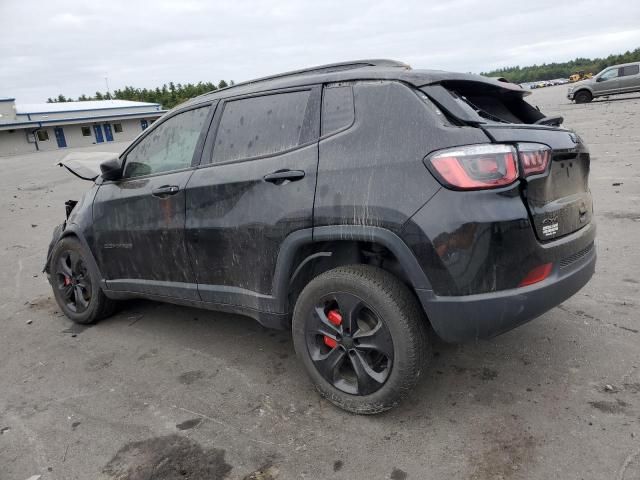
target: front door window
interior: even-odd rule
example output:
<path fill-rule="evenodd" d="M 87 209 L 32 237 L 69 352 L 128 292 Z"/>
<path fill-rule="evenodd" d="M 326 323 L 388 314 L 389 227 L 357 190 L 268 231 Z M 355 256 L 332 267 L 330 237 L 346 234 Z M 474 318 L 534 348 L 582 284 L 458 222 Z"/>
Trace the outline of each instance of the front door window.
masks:
<path fill-rule="evenodd" d="M 128 178 L 182 169 L 190 167 L 196 146 L 204 124 L 209 112 L 210 106 L 187 111 L 174 116 L 159 125 L 143 139 L 127 154 L 124 172 L 124 177 Z"/>

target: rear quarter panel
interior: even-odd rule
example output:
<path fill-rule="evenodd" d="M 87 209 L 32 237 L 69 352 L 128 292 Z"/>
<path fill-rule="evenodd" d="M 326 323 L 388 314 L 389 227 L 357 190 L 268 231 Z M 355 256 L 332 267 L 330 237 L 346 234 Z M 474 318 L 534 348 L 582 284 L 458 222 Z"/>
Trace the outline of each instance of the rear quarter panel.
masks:
<path fill-rule="evenodd" d="M 452 146 L 488 142 L 488 137 L 478 128 L 453 126 L 440 114 L 426 104 L 411 88 L 399 82 L 387 81 L 354 82 L 355 122 L 349 129 L 320 140 L 318 179 L 314 212 L 314 226 L 335 225 L 363 225 L 383 227 L 398 233 L 404 223 L 441 188 L 422 162 L 424 157 L 432 151 Z"/>

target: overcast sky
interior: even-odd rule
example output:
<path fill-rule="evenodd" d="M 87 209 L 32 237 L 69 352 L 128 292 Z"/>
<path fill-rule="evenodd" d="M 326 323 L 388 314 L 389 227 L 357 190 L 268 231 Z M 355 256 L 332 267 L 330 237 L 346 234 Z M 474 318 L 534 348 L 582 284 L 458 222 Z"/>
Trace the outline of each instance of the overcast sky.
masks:
<path fill-rule="evenodd" d="M 580 56 L 592 57 L 624 52 L 640 46 L 640 2 L 633 0 L 551 0 L 531 0 L 524 2 L 509 0 L 402 1 L 348 0 L 281 1 L 127 0 L 82 1 L 76 0 L 0 0 L 0 96 L 16 97 L 18 103 L 41 102 L 60 93 L 72 97 L 106 90 L 104 77 L 108 76 L 111 90 L 125 86 L 154 87 L 173 81 L 177 83 L 231 79 L 238 81 L 313 65 L 364 58 L 391 58 L 404 61 L 416 68 L 430 68 L 469 72 L 485 71 L 496 67 L 568 60 Z"/>

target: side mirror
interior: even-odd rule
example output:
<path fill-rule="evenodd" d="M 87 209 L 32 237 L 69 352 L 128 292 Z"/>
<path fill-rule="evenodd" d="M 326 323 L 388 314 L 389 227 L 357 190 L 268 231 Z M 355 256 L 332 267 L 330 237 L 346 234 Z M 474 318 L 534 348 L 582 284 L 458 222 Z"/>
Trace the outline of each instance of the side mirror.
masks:
<path fill-rule="evenodd" d="M 107 160 L 100 164 L 101 175 L 103 179 L 109 181 L 116 180 L 120 179 L 122 175 L 122 171 L 123 161 L 118 157 Z"/>

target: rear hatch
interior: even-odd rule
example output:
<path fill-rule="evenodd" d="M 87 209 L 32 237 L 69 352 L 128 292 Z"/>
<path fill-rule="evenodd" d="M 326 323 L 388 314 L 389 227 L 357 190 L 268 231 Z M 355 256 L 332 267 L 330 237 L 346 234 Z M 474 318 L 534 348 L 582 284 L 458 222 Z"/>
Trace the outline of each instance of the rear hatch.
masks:
<path fill-rule="evenodd" d="M 527 127 L 516 128 L 490 125 L 484 125 L 483 129 L 496 143 L 515 143 L 532 142 L 546 145 L 551 148 L 551 161 L 546 173 L 526 178 L 522 182 L 521 194 L 527 206 L 539 240 L 545 241 L 560 237 L 576 231 L 590 223 L 592 215 L 592 200 L 588 185 L 590 162 L 588 150 L 575 133 L 560 129 Z"/>
<path fill-rule="evenodd" d="M 574 132 L 560 127 L 563 119 L 559 117 L 548 117 L 525 101 L 524 97 L 530 93 L 513 84 L 478 77 L 478 81 L 458 80 L 446 81 L 420 87 L 449 117 L 455 123 L 475 126 L 482 129 L 494 143 L 521 144 L 536 144 L 550 148 L 550 163 L 544 173 L 521 178 L 521 196 L 527 208 L 538 239 L 542 241 L 548 241 L 574 232 L 590 223 L 592 216 L 592 202 L 588 184 L 590 161 L 588 149 Z"/>

